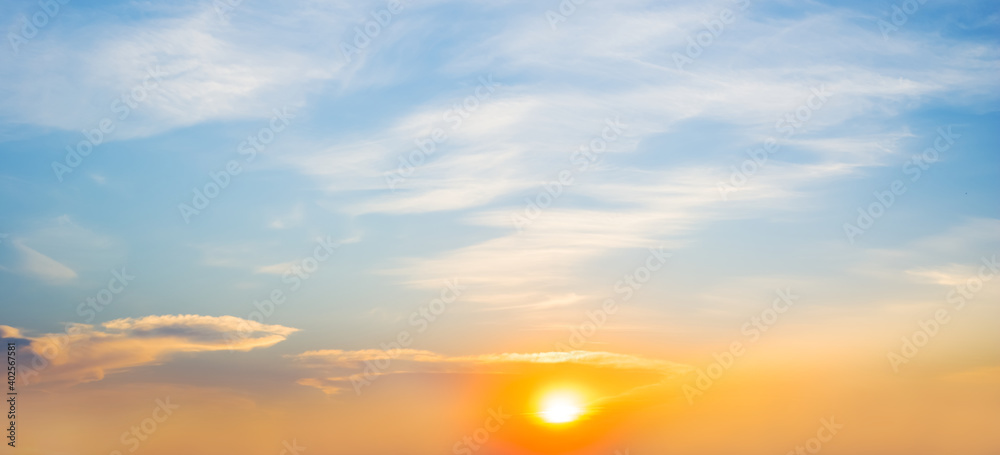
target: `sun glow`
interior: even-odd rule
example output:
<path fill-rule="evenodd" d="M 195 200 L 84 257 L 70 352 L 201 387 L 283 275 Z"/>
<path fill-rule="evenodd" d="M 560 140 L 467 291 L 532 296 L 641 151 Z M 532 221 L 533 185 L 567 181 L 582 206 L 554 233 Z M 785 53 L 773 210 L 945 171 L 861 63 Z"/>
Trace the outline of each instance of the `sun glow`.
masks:
<path fill-rule="evenodd" d="M 585 412 L 578 396 L 572 393 L 566 392 L 551 393 L 543 399 L 541 405 L 541 410 L 538 414 L 544 422 L 555 424 L 566 423 L 571 422 L 576 420 Z"/>

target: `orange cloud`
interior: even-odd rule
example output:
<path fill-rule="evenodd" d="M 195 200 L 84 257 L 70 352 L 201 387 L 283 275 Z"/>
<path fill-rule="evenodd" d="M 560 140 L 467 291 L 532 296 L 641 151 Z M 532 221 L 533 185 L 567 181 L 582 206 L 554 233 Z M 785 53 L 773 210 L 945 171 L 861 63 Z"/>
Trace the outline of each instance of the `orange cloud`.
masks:
<path fill-rule="evenodd" d="M 0 337 L 5 339 L 9 338 L 13 339 L 14 338 L 21 338 L 22 336 L 20 331 L 16 328 L 9 326 L 4 325 L 0 325 Z"/>
<path fill-rule="evenodd" d="M 447 356 L 429 351 L 409 349 L 383 350 L 378 349 L 352 351 L 336 350 L 319 350 L 288 356 L 326 375 L 303 378 L 297 382 L 302 385 L 318 388 L 328 394 L 336 394 L 353 387 L 357 392 L 359 383 L 366 383 L 382 375 L 408 373 L 458 373 L 469 374 L 528 373 L 533 367 L 563 365 L 595 369 L 649 373 L 656 377 L 673 377 L 691 371 L 689 366 L 672 362 L 616 353 L 587 351 L 489 354 L 464 356 Z"/>
<path fill-rule="evenodd" d="M 106 374 L 124 371 L 138 366 L 160 364 L 176 353 L 229 350 L 244 351 L 272 346 L 284 340 L 298 329 L 277 325 L 268 325 L 231 316 L 164 315 L 112 320 L 97 326 L 85 324 L 68 324 L 66 332 L 23 337 L 31 343 L 23 349 L 27 355 L 19 366 L 19 378 L 27 383 L 54 383 L 67 385 L 102 380 Z M 8 327 L 0 327 L 5 337 L 20 335 L 20 330 Z"/>

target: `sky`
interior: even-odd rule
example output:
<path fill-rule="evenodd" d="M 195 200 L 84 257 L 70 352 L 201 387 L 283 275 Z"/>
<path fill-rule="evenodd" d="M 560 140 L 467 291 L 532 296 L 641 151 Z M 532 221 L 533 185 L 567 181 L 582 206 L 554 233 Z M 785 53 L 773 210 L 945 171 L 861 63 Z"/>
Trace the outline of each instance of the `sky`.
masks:
<path fill-rule="evenodd" d="M 1000 419 L 1000 263 L 1000 46 L 1000 5 L 989 1 L 514 1 L 153 1 L 13 0 L 0 9 L 0 336 L 14 353 L 15 434 L 4 441 L 25 455 L 122 454 L 679 454 L 994 454 L 1000 451 L 994 423 Z"/>

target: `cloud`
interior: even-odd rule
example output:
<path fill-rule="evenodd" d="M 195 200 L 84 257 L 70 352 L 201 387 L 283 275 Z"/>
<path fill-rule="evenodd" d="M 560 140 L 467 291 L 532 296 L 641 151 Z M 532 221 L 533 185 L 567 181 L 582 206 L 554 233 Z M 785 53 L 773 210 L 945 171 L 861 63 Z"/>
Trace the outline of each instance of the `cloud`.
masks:
<path fill-rule="evenodd" d="M 284 215 L 273 218 L 268 225 L 269 228 L 274 229 L 286 229 L 298 226 L 302 224 L 305 215 L 303 204 L 299 203 L 294 206 L 290 212 Z"/>
<path fill-rule="evenodd" d="M 19 329 L 9 326 L 4 325 L 0 325 L 0 338 L 5 339 L 25 339 Z"/>
<path fill-rule="evenodd" d="M 0 325 L 0 337 L 7 338 L 17 338 L 21 336 L 19 329 L 12 327 L 4 325 Z"/>
<path fill-rule="evenodd" d="M 95 272 L 103 274 L 110 268 L 117 267 L 125 260 L 125 248 L 115 239 L 80 224 L 72 215 L 64 214 L 59 216 L 28 220 L 27 226 L 11 238 L 10 244 L 15 251 L 10 261 L 3 260 L 2 269 L 17 271 L 38 277 L 52 284 L 84 283 Z M 82 277 L 83 281 L 76 281 L 77 277 Z"/>
<path fill-rule="evenodd" d="M 850 268 L 854 273 L 876 279 L 880 282 L 896 281 L 905 286 L 903 290 L 911 289 L 914 282 L 942 286 L 956 286 L 977 275 L 981 267 L 993 263 L 995 258 L 1000 252 L 1000 218 L 961 218 L 943 231 L 909 240 L 903 247 L 889 248 L 867 248 L 860 260 Z M 929 288 L 924 288 L 919 291 L 925 295 Z"/>
<path fill-rule="evenodd" d="M 913 277 L 916 281 L 930 283 L 950 287 L 957 286 L 966 283 L 970 277 L 976 277 L 977 267 L 973 265 L 959 264 L 950 264 L 946 266 L 930 269 L 926 268 L 910 270 L 905 271 L 907 274 Z"/>
<path fill-rule="evenodd" d="M 301 261 L 294 260 L 290 261 L 264 266 L 257 267 L 254 272 L 258 274 L 263 274 L 282 275 L 291 270 L 291 267 L 299 263 Z"/>
<path fill-rule="evenodd" d="M 917 242 L 914 247 L 919 249 L 941 254 L 946 253 L 968 256 L 996 252 L 1000 245 L 1000 219 L 994 218 L 977 218 L 965 219 L 940 234 L 926 237 Z"/>
<path fill-rule="evenodd" d="M 545 7 L 513 1 L 501 16 L 504 28 L 480 24 L 484 39 L 451 42 L 445 66 L 455 81 L 419 104 L 350 132 L 301 144 L 302 152 L 280 158 L 333 195 L 336 210 L 350 214 L 386 213 L 400 215 L 448 211 L 492 236 L 475 244 L 404 260 L 392 270 L 406 285 L 433 289 L 442 277 L 454 277 L 473 287 L 462 299 L 490 305 L 488 309 L 551 305 L 554 296 L 578 293 L 581 301 L 606 291 L 580 281 L 580 268 L 630 248 L 685 244 L 702 227 L 719 220 L 760 217 L 804 208 L 808 197 L 824 197 L 830 183 L 863 176 L 873 168 L 894 164 L 913 136 L 905 115 L 929 103 L 987 106 L 996 98 L 997 51 L 957 37 L 930 40 L 918 34 L 898 34 L 886 43 L 876 27 L 859 26 L 859 12 L 817 4 L 806 5 L 796 17 L 760 13 L 754 3 L 691 65 L 679 70 L 672 60 L 721 8 L 690 2 L 633 1 L 583 5 L 554 30 L 545 20 Z M 535 198 L 563 170 L 576 168 L 572 154 L 599 134 L 606 118 L 619 118 L 628 128 L 593 167 L 581 173 L 524 233 L 514 232 L 511 216 L 524 214 L 527 199 Z M 776 137 L 783 148 L 723 202 L 717 186 L 748 158 L 744 150 L 759 146 L 769 137 Z M 489 74 L 500 86 L 455 129 L 443 118 L 452 105 L 473 93 L 476 77 Z M 784 139 L 774 123 L 802 106 L 818 86 L 832 94 L 795 135 Z M 434 127 L 443 128 L 448 138 L 420 160 L 409 158 Z M 391 191 L 385 176 L 399 170 L 401 161 L 413 166 Z M 685 134 L 716 138 L 691 146 L 681 139 Z"/>
<path fill-rule="evenodd" d="M 430 351 L 409 349 L 398 349 L 391 352 L 377 349 L 351 351 L 339 350 L 324 350 L 308 351 L 291 357 L 295 359 L 312 363 L 319 363 L 347 368 L 354 368 L 367 361 L 380 360 L 392 358 L 415 361 L 437 361 L 444 357 Z"/>
<path fill-rule="evenodd" d="M 17 250 L 21 253 L 21 271 L 38 277 L 51 283 L 64 283 L 77 277 L 77 273 L 72 269 L 57 261 L 29 247 L 18 241 L 11 242 Z"/>
<path fill-rule="evenodd" d="M 526 373 L 540 366 L 571 365 L 586 368 L 624 372 L 642 372 L 671 378 L 691 371 L 691 367 L 677 363 L 624 354 L 586 351 L 488 354 L 461 356 L 448 356 L 425 350 L 397 349 L 389 351 L 376 349 L 350 351 L 340 350 L 318 350 L 287 356 L 311 369 L 325 373 L 325 376 L 313 376 L 300 379 L 298 384 L 318 388 L 328 394 L 336 394 L 352 388 L 359 381 L 366 381 L 381 375 L 430 373 L 449 374 L 495 374 L 499 373 L 518 374 Z M 373 370 L 371 364 L 379 367 Z"/>
<path fill-rule="evenodd" d="M 16 122 L 75 131 L 95 127 L 101 118 L 109 118 L 119 124 L 109 138 L 113 140 L 146 136 L 179 127 L 220 120 L 268 118 L 272 109 L 303 104 L 309 91 L 338 76 L 345 64 L 335 45 L 356 24 L 348 12 L 361 5 L 321 4 L 304 1 L 273 8 L 243 3 L 227 20 L 220 18 L 211 4 L 156 6 L 132 5 L 142 19 L 116 22 L 101 15 L 88 16 L 84 11 L 64 10 L 56 21 L 0 69 L 0 100 L 9 108 L 0 115 Z M 127 112 L 114 102 L 132 93 Z M 299 24 L 294 29 L 282 25 L 286 20 Z M 280 44 L 266 34 L 283 37 Z"/>
<path fill-rule="evenodd" d="M 140 366 L 160 364 L 177 354 L 229 350 L 242 351 L 270 347 L 284 340 L 298 329 L 277 325 L 268 325 L 231 316 L 163 315 L 112 320 L 97 326 L 85 324 L 67 324 L 65 333 L 54 333 L 24 337 L 31 342 L 25 349 L 29 356 L 22 361 L 20 376 L 29 383 L 52 383 L 65 385 L 102 380 L 107 374 L 118 373 Z M 19 335 L 17 329 L 0 327 L 6 335 Z"/>

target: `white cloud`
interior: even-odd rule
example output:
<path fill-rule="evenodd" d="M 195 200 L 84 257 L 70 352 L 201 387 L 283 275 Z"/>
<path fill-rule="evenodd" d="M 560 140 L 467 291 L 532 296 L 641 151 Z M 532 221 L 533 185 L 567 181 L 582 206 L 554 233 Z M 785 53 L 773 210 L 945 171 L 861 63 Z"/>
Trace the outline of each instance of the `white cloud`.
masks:
<path fill-rule="evenodd" d="M 31 248 L 24 245 L 18 241 L 13 241 L 13 245 L 21 254 L 21 271 L 34 275 L 51 283 L 64 283 L 77 278 L 77 273 L 73 270 L 59 262 Z"/>
<path fill-rule="evenodd" d="M 289 271 L 291 267 L 301 262 L 300 261 L 295 260 L 291 261 L 258 267 L 255 269 L 255 273 L 262 274 L 282 275 Z"/>

